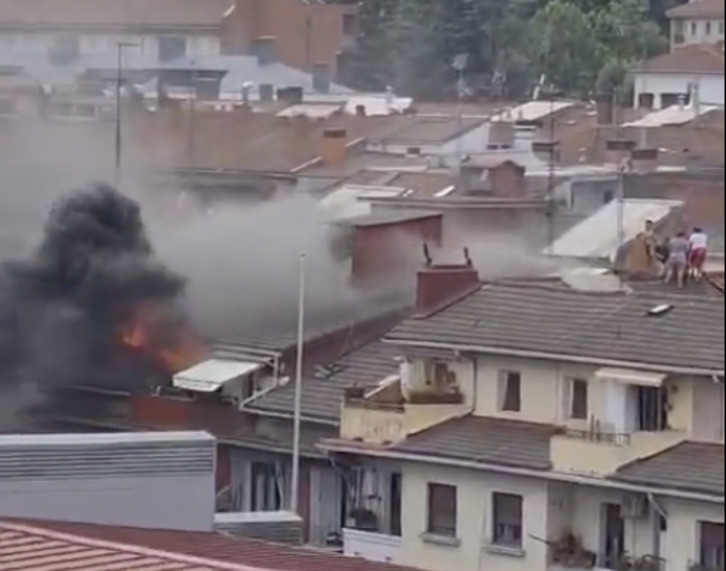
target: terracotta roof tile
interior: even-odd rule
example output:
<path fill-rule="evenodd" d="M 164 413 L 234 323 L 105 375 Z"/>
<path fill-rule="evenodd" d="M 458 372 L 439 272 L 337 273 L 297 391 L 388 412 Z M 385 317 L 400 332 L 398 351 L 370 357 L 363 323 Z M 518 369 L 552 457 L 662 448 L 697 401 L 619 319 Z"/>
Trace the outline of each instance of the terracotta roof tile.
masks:
<path fill-rule="evenodd" d="M 723 297 L 694 295 L 671 295 L 654 292 L 608 293 L 572 290 L 541 282 L 523 283 L 499 282 L 485 285 L 479 290 L 446 309 L 424 319 L 408 319 L 391 331 L 386 338 L 392 341 L 401 340 L 413 345 L 433 343 L 455 346 L 482 347 L 481 351 L 492 354 L 549 355 L 555 360 L 582 359 L 605 365 L 614 362 L 645 366 L 670 367 L 687 370 L 695 369 L 719 372 L 724 370 L 724 301 Z M 649 309 L 666 303 L 674 305 L 671 312 L 656 317 L 648 315 Z"/>
<path fill-rule="evenodd" d="M 665 488 L 713 494 L 724 496 L 724 444 L 688 442 L 682 443 L 649 458 L 636 461 L 621 468 L 612 478 L 629 483 Z"/>
<path fill-rule="evenodd" d="M 43 571 L 61 571 L 65 569 L 73 569 L 77 571 L 92 571 L 100 569 L 122 569 L 126 571 L 151 571 L 161 568 L 182 571 L 192 571 L 203 569 L 210 571 L 279 571 L 270 565 L 259 569 L 240 564 L 226 563 L 214 553 L 215 560 L 154 549 L 121 544 L 118 536 L 109 534 L 104 537 L 90 539 L 72 530 L 56 527 L 53 532 L 34 523 L 27 525 L 0 520 L 0 564 L 3 569 Z"/>
<path fill-rule="evenodd" d="M 225 13 L 233 3 L 231 0 L 41 0 L 0 0 L 0 23 L 6 27 L 50 27 L 57 28 L 108 27 L 115 28 L 132 26 L 145 28 L 160 27 L 172 28 L 205 27 L 213 27 L 221 25 Z"/>
<path fill-rule="evenodd" d="M 477 462 L 520 467 L 547 471 L 550 467 L 550 439 L 555 430 L 553 426 L 491 418 L 478 417 L 471 415 L 445 422 L 407 438 L 402 442 L 392 447 L 392 450 L 405 453 L 439 457 L 443 459 L 468 460 Z"/>
<path fill-rule="evenodd" d="M 250 571 L 319 571 L 323 569 L 338 571 L 421 571 L 413 568 L 384 563 L 379 563 L 327 552 L 243 538 L 235 538 L 217 533 L 146 529 L 64 522 L 30 521 L 19 522 L 55 532 L 71 534 L 95 540 L 109 541 L 207 559 L 234 565 L 245 565 L 251 567 Z M 136 571 L 135 567 L 128 567 L 123 571 Z M 208 564 L 209 569 L 216 571 L 217 567 Z"/>
<path fill-rule="evenodd" d="M 691 0 L 670 9 L 666 12 L 667 18 L 676 19 L 720 18 L 724 18 L 724 0 Z"/>
<path fill-rule="evenodd" d="M 708 45 L 690 45 L 680 47 L 668 53 L 657 56 L 646 61 L 636 70 L 641 73 L 682 73 L 724 74 L 724 54 L 714 46 Z"/>

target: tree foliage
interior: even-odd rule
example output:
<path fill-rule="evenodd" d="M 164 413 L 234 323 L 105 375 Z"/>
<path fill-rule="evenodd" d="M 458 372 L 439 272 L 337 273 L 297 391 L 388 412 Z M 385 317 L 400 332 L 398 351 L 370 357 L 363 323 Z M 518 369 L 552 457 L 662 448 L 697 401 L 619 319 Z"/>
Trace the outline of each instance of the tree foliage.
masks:
<path fill-rule="evenodd" d="M 573 95 L 587 94 L 597 89 L 622 89 L 630 66 L 637 61 L 666 49 L 667 43 L 653 13 L 646 10 L 644 0 L 361 0 L 359 47 L 351 59 L 349 76 L 353 87 L 369 90 L 392 86 L 397 92 L 420 98 L 449 98 L 456 93 L 457 72 L 451 65 L 457 55 L 467 54 L 466 79 L 471 88 L 484 88 L 500 96 L 517 97 L 529 92 L 542 76 L 555 88 Z M 666 9 L 673 0 L 659 0 Z"/>

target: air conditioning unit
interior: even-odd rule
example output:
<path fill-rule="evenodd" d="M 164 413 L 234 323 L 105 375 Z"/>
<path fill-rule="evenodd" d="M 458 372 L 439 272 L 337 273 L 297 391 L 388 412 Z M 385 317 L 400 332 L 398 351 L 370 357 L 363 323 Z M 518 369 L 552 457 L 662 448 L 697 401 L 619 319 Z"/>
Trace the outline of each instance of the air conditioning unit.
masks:
<path fill-rule="evenodd" d="M 623 517 L 627 519 L 635 519 L 635 520 L 647 518 L 649 513 L 649 504 L 646 496 L 639 494 L 629 494 L 624 496 L 621 505 L 621 512 Z"/>

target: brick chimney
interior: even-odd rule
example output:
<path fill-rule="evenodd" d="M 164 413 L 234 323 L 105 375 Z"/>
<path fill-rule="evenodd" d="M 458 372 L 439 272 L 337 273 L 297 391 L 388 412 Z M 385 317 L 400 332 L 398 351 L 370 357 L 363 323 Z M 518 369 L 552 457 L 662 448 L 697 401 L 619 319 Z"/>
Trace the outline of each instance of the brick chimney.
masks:
<path fill-rule="evenodd" d="M 345 129 L 339 128 L 328 128 L 323 131 L 320 152 L 320 156 L 324 165 L 331 166 L 339 166 L 345 163 L 347 152 L 346 143 L 347 145 L 347 133 Z"/>
<path fill-rule="evenodd" d="M 608 163 L 620 163 L 626 158 L 630 157 L 630 152 L 636 147 L 636 142 L 629 139 L 615 139 L 606 141 L 606 158 Z"/>
<path fill-rule="evenodd" d="M 612 125 L 614 121 L 614 112 L 613 105 L 614 101 L 612 93 L 600 93 L 595 97 L 597 124 L 600 125 Z"/>
<path fill-rule="evenodd" d="M 470 259 L 468 249 L 464 249 L 465 262 L 461 264 L 433 264 L 427 247 L 423 246 L 426 259 L 426 266 L 418 271 L 416 293 L 416 315 L 421 316 L 430 315 L 455 302 L 478 289 L 481 285 L 478 274 Z"/>
<path fill-rule="evenodd" d="M 647 173 L 656 172 L 658 165 L 658 157 L 659 153 L 657 148 L 636 148 L 631 150 L 630 154 L 630 158 L 633 171 L 641 173 Z"/>

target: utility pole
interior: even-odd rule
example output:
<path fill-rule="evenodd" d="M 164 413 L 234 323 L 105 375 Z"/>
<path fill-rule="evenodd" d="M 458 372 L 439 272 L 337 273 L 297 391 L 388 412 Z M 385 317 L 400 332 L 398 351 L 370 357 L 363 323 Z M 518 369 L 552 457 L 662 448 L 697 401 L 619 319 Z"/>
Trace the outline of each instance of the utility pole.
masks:
<path fill-rule="evenodd" d="M 297 345 L 295 375 L 294 396 L 293 439 L 291 481 L 290 511 L 298 514 L 299 506 L 300 462 L 301 416 L 302 383 L 303 369 L 304 327 L 305 283 L 305 254 L 301 252 L 299 260 L 298 303 Z"/>
<path fill-rule="evenodd" d="M 117 52 L 115 90 L 115 129 L 114 152 L 114 181 L 117 188 L 120 184 L 121 180 L 122 131 L 121 123 L 122 105 L 122 88 L 123 50 L 128 47 L 133 47 L 135 44 L 120 42 L 116 44 Z"/>

